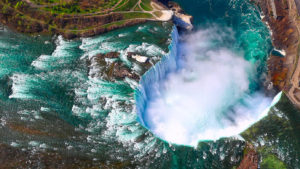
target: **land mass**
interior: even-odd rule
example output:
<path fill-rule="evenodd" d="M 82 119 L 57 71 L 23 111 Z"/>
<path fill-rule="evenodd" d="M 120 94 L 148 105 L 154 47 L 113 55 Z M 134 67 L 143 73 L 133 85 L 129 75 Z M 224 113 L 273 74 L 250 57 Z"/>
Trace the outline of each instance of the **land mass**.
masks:
<path fill-rule="evenodd" d="M 78 37 L 87 37 L 96 35 L 120 28 L 146 22 L 147 21 L 170 21 L 173 17 L 178 16 L 184 20 L 183 22 L 191 30 L 191 22 L 185 18 L 191 19 L 191 17 L 178 12 L 176 9 L 172 9 L 165 5 L 161 2 L 154 0 L 74 0 L 0 0 L 0 22 L 20 32 L 29 33 L 43 33 L 60 34 L 68 39 Z"/>
<path fill-rule="evenodd" d="M 268 75 L 270 83 L 269 86 L 281 91 L 284 91 L 293 104 L 300 109 L 300 72 L 299 47 L 300 43 L 299 39 L 300 33 L 300 0 L 285 0 L 281 1 L 273 0 L 256 0 L 257 5 L 260 7 L 263 14 L 263 20 L 268 24 L 270 29 L 272 32 L 272 41 L 274 48 L 282 54 L 278 56 L 278 52 L 272 52 L 269 58 L 268 63 Z"/>

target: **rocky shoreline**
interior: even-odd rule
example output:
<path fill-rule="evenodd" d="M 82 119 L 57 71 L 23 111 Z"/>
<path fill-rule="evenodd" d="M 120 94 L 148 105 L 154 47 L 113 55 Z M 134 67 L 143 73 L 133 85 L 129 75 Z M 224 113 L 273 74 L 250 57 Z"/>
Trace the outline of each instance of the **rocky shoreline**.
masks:
<path fill-rule="evenodd" d="M 272 39 L 272 43 L 276 50 L 276 52 L 273 51 L 270 56 L 268 62 L 268 71 L 269 89 L 273 87 L 275 89 L 279 91 L 284 91 L 288 97 L 296 107 L 300 108 L 300 86 L 299 80 L 300 76 L 299 49 L 299 42 L 300 22 L 296 5 L 295 0 L 278 1 L 274 0 L 256 0 L 255 3 L 261 10 L 263 14 L 262 20 L 266 22 L 269 27 L 271 31 Z M 280 52 L 281 56 L 276 55 Z"/>
<path fill-rule="evenodd" d="M 253 2 L 255 3 L 262 13 L 262 19 L 268 26 L 271 32 L 272 39 L 272 43 L 275 49 L 271 52 L 268 61 L 268 75 L 266 85 L 269 91 L 275 90 L 278 91 L 283 91 L 296 108 L 300 108 L 300 83 L 299 79 L 300 77 L 299 46 L 300 22 L 298 14 L 298 10 L 296 7 L 297 0 L 288 0 L 284 1 L 270 0 L 254 0 Z M 261 154 L 257 153 L 257 149 L 252 145 L 249 142 L 245 149 L 244 156 L 238 168 L 239 169 L 258 169 L 260 162 Z"/>

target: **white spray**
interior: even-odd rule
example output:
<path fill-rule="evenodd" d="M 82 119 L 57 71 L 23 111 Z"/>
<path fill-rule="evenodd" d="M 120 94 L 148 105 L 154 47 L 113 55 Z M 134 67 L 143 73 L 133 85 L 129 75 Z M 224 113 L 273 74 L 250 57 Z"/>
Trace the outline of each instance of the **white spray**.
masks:
<path fill-rule="evenodd" d="M 201 30 L 185 37 L 185 41 L 181 47 L 181 57 L 182 68 L 177 72 L 170 73 L 165 81 L 161 82 L 157 82 L 158 88 L 157 94 L 149 100 L 144 116 L 148 128 L 159 137 L 172 143 L 196 146 L 199 140 L 215 140 L 224 137 L 228 137 L 237 135 L 266 115 L 265 111 L 271 103 L 271 99 L 266 97 L 260 92 L 250 93 L 249 89 L 250 81 L 255 80 L 256 68 L 254 65 L 244 59 L 242 54 L 237 54 L 224 46 L 220 48 L 220 43 L 223 43 L 224 38 L 228 38 L 228 33 L 221 33 L 215 29 L 208 29 L 206 30 Z"/>

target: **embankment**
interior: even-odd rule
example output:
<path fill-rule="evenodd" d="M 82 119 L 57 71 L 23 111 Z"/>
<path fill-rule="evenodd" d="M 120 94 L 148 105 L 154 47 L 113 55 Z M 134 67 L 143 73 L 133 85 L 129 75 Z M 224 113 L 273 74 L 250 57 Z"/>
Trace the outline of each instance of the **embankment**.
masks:
<path fill-rule="evenodd" d="M 272 33 L 272 42 L 277 52 L 272 52 L 269 60 L 268 61 L 268 76 L 274 87 L 278 90 L 283 90 L 287 95 L 293 103 L 296 106 L 300 108 L 300 95 L 299 80 L 300 76 L 299 51 L 299 37 L 300 23 L 297 11 L 297 7 L 294 0 L 286 0 L 282 1 L 270 0 L 263 0 L 254 2 L 260 7 L 263 14 L 262 19 L 268 24 L 270 29 Z M 281 56 L 277 56 L 278 52 L 279 52 Z"/>

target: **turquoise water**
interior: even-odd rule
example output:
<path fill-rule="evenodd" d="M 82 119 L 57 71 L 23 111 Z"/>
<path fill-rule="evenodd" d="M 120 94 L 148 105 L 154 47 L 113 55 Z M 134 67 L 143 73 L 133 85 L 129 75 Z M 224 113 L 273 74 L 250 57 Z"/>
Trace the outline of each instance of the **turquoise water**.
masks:
<path fill-rule="evenodd" d="M 196 30 L 203 29 L 210 27 L 215 27 L 216 25 L 228 26 L 235 31 L 233 41 L 226 42 L 230 47 L 230 48 L 238 51 L 242 50 L 244 58 L 257 66 L 257 81 L 251 83 L 250 90 L 255 91 L 260 90 L 261 83 L 259 83 L 259 80 L 263 79 L 266 68 L 266 62 L 269 51 L 272 49 L 270 42 L 270 37 L 269 32 L 264 24 L 260 21 L 259 12 L 253 5 L 247 1 L 229 0 L 211 0 L 201 1 L 193 0 L 187 1 L 181 0 L 177 0 L 187 13 L 192 14 L 194 18 L 194 22 L 196 26 Z M 278 104 L 268 112 L 267 116 L 245 131 L 242 135 L 245 139 L 255 145 L 259 151 L 261 160 L 261 167 L 265 168 L 277 166 L 283 161 L 285 163 L 284 167 L 289 168 L 300 168 L 299 157 L 299 147 L 300 143 L 299 139 L 299 135 L 295 133 L 295 130 L 299 129 L 299 111 L 295 109 L 293 105 L 289 102 L 285 95 L 283 95 Z"/>
<path fill-rule="evenodd" d="M 216 142 L 209 142 L 202 145 L 197 149 L 173 145 L 159 139 L 138 123 L 135 107 L 134 89 L 138 86 L 138 82 L 131 79 L 111 81 L 104 80 L 101 64 L 96 63 L 93 57 L 96 53 L 104 53 L 108 51 L 120 51 L 120 60 L 138 74 L 144 73 L 139 64 L 132 61 L 126 56 L 126 52 L 138 52 L 149 57 L 152 62 L 157 62 L 159 58 L 167 54 L 169 45 L 172 41 L 171 32 L 177 33 L 170 24 L 149 23 L 112 32 L 103 36 L 72 41 L 67 41 L 59 37 L 50 38 L 44 37 L 29 37 L 14 33 L 7 30 L 1 32 L 6 38 L 1 39 L 1 44 L 20 44 L 19 48 L 12 50 L 17 52 L 7 52 L 11 45 L 1 45 L 1 66 L 11 68 L 9 72 L 1 78 L 3 89 L 1 100 L 1 113 L 0 142 L 24 151 L 28 151 L 33 155 L 39 152 L 57 152 L 65 158 L 78 158 L 84 160 L 77 165 L 83 165 L 87 162 L 83 159 L 90 159 L 93 166 L 109 166 L 115 164 L 123 165 L 128 167 L 155 168 L 202 167 L 206 166 L 210 168 L 232 166 L 237 164 L 240 158 L 244 143 L 235 139 L 227 139 Z M 225 149 L 228 154 L 211 153 Z M 42 161 L 34 165 L 40 168 L 44 165 Z M 23 70 L 18 70 L 18 64 L 24 66 Z M 19 60 L 19 53 L 24 53 L 23 57 Z M 219 162 L 222 158 L 234 160 L 226 160 Z M 25 37 L 24 42 L 19 40 Z M 26 65 L 23 61 L 28 60 Z"/>
<path fill-rule="evenodd" d="M 263 89 L 263 84 L 265 77 L 267 57 L 272 48 L 269 32 L 265 24 L 261 22 L 259 13 L 253 5 L 246 1 L 178 1 L 194 18 L 195 31 L 182 35 L 179 47 L 179 55 L 175 62 L 170 60 L 168 64 L 177 66 L 178 70 L 174 71 L 164 78 L 159 78 L 164 70 L 166 66 L 158 66 L 155 70 L 159 74 L 152 84 L 153 87 L 149 87 L 149 81 L 146 85 L 147 104 L 140 116 L 144 125 L 161 138 L 174 143 L 196 146 L 199 140 L 216 140 L 223 137 L 228 137 L 237 135 L 266 115 L 266 111 L 271 103 L 272 99 L 265 96 Z"/>
<path fill-rule="evenodd" d="M 169 23 L 148 23 L 119 30 L 100 36 L 69 41 L 65 40 L 61 37 L 33 37 L 19 34 L 6 30 L 0 32 L 0 142 L 34 154 L 38 152 L 57 152 L 64 157 L 71 157 L 75 154 L 79 159 L 90 159 L 93 166 L 113 166 L 117 164 L 126 168 L 232 168 L 238 165 L 241 160 L 246 142 L 236 137 L 223 138 L 216 141 L 202 141 L 195 147 L 183 146 L 172 144 L 158 138 L 139 123 L 134 97 L 135 89 L 140 85 L 134 79 L 108 80 L 104 78 L 104 67 L 92 57 L 98 53 L 117 52 L 121 53 L 118 60 L 140 76 L 146 73 L 143 65 L 133 61 L 127 57 L 127 52 L 136 52 L 149 58 L 153 64 L 159 61 L 161 57 L 166 56 L 176 34 L 176 30 Z M 255 8 L 246 1 L 200 1 L 192 0 L 188 1 L 179 1 L 188 12 L 195 17 L 196 31 L 210 27 L 226 27 L 230 36 L 224 39 L 224 47 L 238 53 L 255 66 L 257 72 L 255 73 L 257 81 L 251 81 L 250 85 L 251 91 L 258 91 L 261 87 L 260 79 L 266 70 L 265 63 L 268 53 L 271 49 L 269 33 L 265 25 L 260 21 L 259 14 Z M 278 160 L 284 161 L 289 168 L 297 168 L 298 161 L 296 161 L 298 155 L 297 142 L 297 120 L 290 124 L 289 119 L 299 119 L 293 110 L 288 109 L 290 116 L 282 116 L 285 107 L 292 106 L 283 104 L 284 108 L 271 108 L 269 115 L 256 125 L 262 125 L 264 129 L 260 134 L 255 127 L 242 134 L 245 139 L 262 148 L 263 158 L 273 153 Z M 278 118 L 278 123 L 269 123 L 269 118 Z M 44 163 L 40 161 L 35 167 L 42 168 Z M 265 136 L 266 133 L 273 133 L 271 138 Z M 107 59 L 107 64 L 116 61 Z M 294 140 L 287 144 L 285 140 Z"/>
<path fill-rule="evenodd" d="M 201 29 L 184 37 L 185 41 L 178 47 L 180 49 L 179 58 L 174 61 L 161 61 L 166 63 L 155 66 L 153 75 L 144 75 L 152 79 L 144 83 L 148 102 L 146 110 L 141 113 L 144 121 L 145 125 L 161 138 L 174 143 L 195 146 L 197 146 L 198 141 L 209 140 L 217 140 L 223 137 L 235 136 L 266 115 L 266 112 L 271 103 L 272 98 L 265 97 L 262 91 L 252 86 L 260 86 L 258 78 L 262 75 L 256 72 L 259 66 L 243 58 L 242 52 L 237 52 L 228 47 L 224 47 L 223 42 L 231 37 L 216 26 L 203 30 Z M 165 77 L 162 75 L 168 64 L 174 67 L 181 62 L 181 68 L 170 73 Z M 259 62 L 264 63 L 264 60 L 256 60 Z M 153 76 L 158 76 L 158 78 L 153 78 Z"/>

